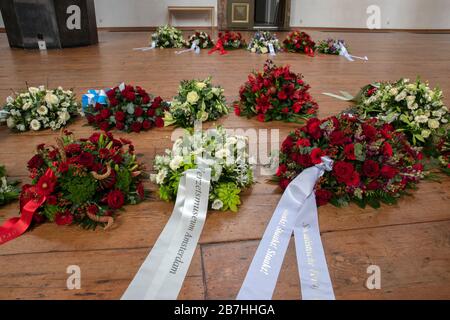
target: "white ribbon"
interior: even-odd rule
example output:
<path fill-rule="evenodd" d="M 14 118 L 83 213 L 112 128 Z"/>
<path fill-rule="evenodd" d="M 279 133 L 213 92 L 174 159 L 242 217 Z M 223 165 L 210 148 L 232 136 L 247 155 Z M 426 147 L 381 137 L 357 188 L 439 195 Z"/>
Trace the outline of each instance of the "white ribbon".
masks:
<path fill-rule="evenodd" d="M 172 300 L 177 299 L 194 253 L 206 219 L 208 204 L 211 173 L 211 169 L 200 165 L 198 169 L 191 169 L 186 171 L 180 180 L 175 206 L 172 214 L 150 253 L 142 265 L 121 299 L 126 300 L 135 300 L 139 299 L 148 300 Z"/>
<path fill-rule="evenodd" d="M 365 60 L 363 61 L 368 61 L 368 57 L 366 56 L 363 57 L 351 55 L 348 52 L 348 51 L 345 46 L 341 43 L 340 44 L 340 48 L 339 53 L 340 55 L 345 57 L 346 59 L 350 61 L 354 61 L 354 59 L 352 58 L 358 59 Z"/>
<path fill-rule="evenodd" d="M 6 121 L 6 120 L 10 114 L 8 111 L 4 110 L 0 110 L 0 121 Z"/>
<path fill-rule="evenodd" d="M 200 52 L 200 47 L 198 45 L 198 40 L 194 40 L 192 44 L 190 49 L 187 49 L 179 51 L 175 51 L 176 54 L 180 54 L 191 51 L 195 51 L 196 54 L 199 54 Z"/>
<path fill-rule="evenodd" d="M 238 300 L 268 300 L 272 297 L 291 236 L 294 234 L 298 268 L 300 277 L 302 299 L 307 300 L 317 299 L 324 300 L 334 300 L 335 298 L 322 244 L 320 234 L 315 196 L 313 191 L 317 180 L 326 171 L 331 171 L 333 162 L 329 157 L 322 157 L 322 163 L 313 167 L 306 169 L 289 184 L 282 196 L 260 242 L 243 284 L 237 297 Z"/>
<path fill-rule="evenodd" d="M 270 54 L 271 56 L 275 56 L 276 55 L 273 44 L 271 43 L 268 44 Z"/>
<path fill-rule="evenodd" d="M 156 48 L 156 42 L 154 41 L 152 41 L 152 43 L 150 47 L 143 47 L 137 48 L 133 48 L 133 50 L 138 51 L 147 51 L 152 50 Z"/>

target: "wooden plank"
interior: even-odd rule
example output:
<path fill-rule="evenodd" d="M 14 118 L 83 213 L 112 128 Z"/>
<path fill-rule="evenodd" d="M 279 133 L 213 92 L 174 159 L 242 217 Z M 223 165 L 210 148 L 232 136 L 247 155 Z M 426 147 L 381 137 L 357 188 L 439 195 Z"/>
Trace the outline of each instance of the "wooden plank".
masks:
<path fill-rule="evenodd" d="M 335 293 L 337 299 L 450 299 L 450 221 L 354 230 L 324 233 L 322 238 Z M 259 241 L 241 241 L 231 243 L 203 245 L 202 250 L 203 254 L 207 291 L 207 299 L 235 299 L 258 245 Z M 293 239 L 286 256 L 274 295 L 274 299 L 297 299 L 301 298 Z M 368 290 L 365 285 L 368 277 L 367 268 L 371 265 L 378 265 L 381 270 L 381 290 Z"/>

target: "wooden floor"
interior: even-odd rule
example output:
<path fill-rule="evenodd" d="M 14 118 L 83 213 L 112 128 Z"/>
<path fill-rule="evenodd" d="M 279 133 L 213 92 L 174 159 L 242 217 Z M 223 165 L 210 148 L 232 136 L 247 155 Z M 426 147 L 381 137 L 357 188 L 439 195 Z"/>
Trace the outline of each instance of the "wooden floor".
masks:
<path fill-rule="evenodd" d="M 450 178 L 441 183 L 424 181 L 412 197 L 403 198 L 396 206 L 362 210 L 353 205 L 341 210 L 329 205 L 319 208 L 321 232 L 335 292 L 337 299 L 450 299 Z M 128 206 L 110 231 L 85 231 L 77 227 L 60 227 L 50 224 L 42 225 L 15 240 L 0 246 L 0 299 L 119 299 L 162 230 L 172 211 L 173 204 L 160 201 L 154 192 L 151 200 L 136 206 Z M 0 35 L 0 97 L 2 101 L 13 91 L 25 87 L 25 80 L 30 85 L 47 84 L 52 87 L 61 86 L 74 89 L 79 96 L 89 88 L 106 88 L 123 81 L 140 86 L 167 99 L 175 95 L 179 80 L 212 76 L 215 83 L 223 86 L 229 103 L 237 98 L 239 87 L 253 68 L 261 68 L 266 58 L 241 50 L 232 52 L 227 56 L 188 53 L 176 56 L 172 49 L 137 52 L 131 48 L 148 45 L 150 33 L 116 33 L 100 32 L 98 46 L 50 51 L 46 53 L 9 49 L 5 33 Z M 369 62 L 348 62 L 342 57 L 320 55 L 314 58 L 293 54 L 279 54 L 273 59 L 280 64 L 289 63 L 296 72 L 302 72 L 312 87 L 311 92 L 320 105 L 319 115 L 323 117 L 335 114 L 346 107 L 346 103 L 324 96 L 322 92 L 342 90 L 354 92 L 360 87 L 375 80 L 395 80 L 402 77 L 429 79 L 431 86 L 439 85 L 450 97 L 450 34 L 370 33 L 333 33 L 311 32 L 313 38 L 339 37 L 347 41 L 354 54 L 369 56 Z M 264 230 L 281 195 L 277 187 L 266 182 L 267 177 L 258 175 L 258 183 L 243 196 L 243 204 L 238 213 L 210 213 L 180 296 L 184 299 L 235 299 Z M 37 144 L 54 142 L 55 132 L 13 134 L 3 127 L 0 131 L 0 162 L 6 166 L 10 175 L 28 182 L 26 164 Z M 171 127 L 128 136 L 149 165 L 156 154 L 171 146 Z M 293 244 L 291 242 L 274 297 L 278 299 L 300 299 L 299 284 Z M 242 119 L 231 114 L 218 122 L 229 128 L 279 128 L 281 138 L 296 126 L 277 122 L 261 124 L 255 120 Z M 381 267 L 381 290 L 369 290 L 365 287 L 367 267 L 373 264 Z M 66 289 L 66 268 L 70 265 L 81 266 L 81 290 Z M 78 137 L 86 136 L 93 131 L 82 118 L 69 127 Z M 18 214 L 18 202 L 0 209 L 0 222 Z M 155 186 L 149 183 L 148 188 L 155 191 Z"/>

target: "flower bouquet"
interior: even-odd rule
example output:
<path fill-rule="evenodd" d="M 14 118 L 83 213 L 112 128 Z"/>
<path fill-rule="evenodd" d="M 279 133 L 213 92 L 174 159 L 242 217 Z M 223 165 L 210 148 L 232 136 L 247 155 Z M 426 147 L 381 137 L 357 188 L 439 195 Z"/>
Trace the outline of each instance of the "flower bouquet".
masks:
<path fill-rule="evenodd" d="M 308 118 L 315 115 L 318 108 L 317 104 L 308 92 L 310 86 L 303 81 L 303 75 L 291 72 L 289 66 L 280 67 L 273 64 L 269 59 L 265 64 L 263 72 L 254 72 L 248 76 L 248 81 L 240 88 L 240 100 L 234 103 L 235 113 L 239 116 L 245 116 L 249 117 L 256 116 L 259 121 L 283 120 L 290 122 L 298 122 L 303 119 Z"/>
<path fill-rule="evenodd" d="M 395 203 L 397 198 L 404 194 L 406 188 L 411 187 L 420 180 L 423 175 L 423 165 L 417 161 L 423 157 L 418 150 L 410 145 L 406 137 L 403 133 L 395 131 L 392 126 L 376 119 L 363 120 L 346 114 L 337 117 L 333 117 L 322 120 L 315 118 L 310 119 L 305 126 L 289 134 L 282 144 L 280 155 L 280 164 L 276 174 L 280 185 L 283 189 L 303 170 L 313 165 L 321 163 L 321 156 L 328 156 L 335 161 L 332 170 L 319 179 L 316 185 L 316 200 L 318 205 L 323 205 L 329 202 L 336 206 L 343 206 L 352 201 L 362 207 L 369 205 L 375 208 L 379 207 L 381 202 L 389 204 Z"/>
<path fill-rule="evenodd" d="M 281 47 L 278 39 L 275 34 L 273 34 L 268 31 L 257 31 L 254 35 L 250 42 L 248 46 L 248 50 L 252 52 L 252 53 L 265 54 L 270 52 L 270 47 L 268 46 L 272 46 L 275 53 L 280 51 Z"/>
<path fill-rule="evenodd" d="M 152 34 L 152 42 L 154 43 L 154 47 L 167 48 L 181 48 L 184 46 L 184 42 L 182 32 L 176 28 L 168 25 L 164 25 L 157 28 L 156 32 Z"/>
<path fill-rule="evenodd" d="M 25 185 L 20 196 L 21 212 L 28 202 L 33 199 L 41 199 L 41 204 L 33 214 L 33 220 L 38 223 L 46 221 L 54 222 L 59 225 L 65 225 L 76 223 L 88 228 L 94 228 L 98 225 L 112 226 L 114 214 L 126 204 L 135 204 L 141 201 L 146 197 L 142 181 L 145 177 L 144 168 L 137 160 L 132 143 L 124 139 L 115 139 L 111 133 L 95 133 L 87 139 L 75 139 L 71 133 L 66 131 L 63 136 L 57 138 L 57 146 L 47 146 L 42 144 L 37 147 L 37 153 L 28 161 L 28 168 L 32 181 L 31 185 Z"/>
<path fill-rule="evenodd" d="M 164 111 L 168 108 L 168 104 L 159 97 L 154 98 L 139 86 L 134 87 L 130 85 L 121 85 L 113 88 L 106 92 L 109 102 L 105 105 L 98 103 L 94 105 L 89 105 L 85 111 L 86 117 L 89 124 L 104 131 L 115 129 L 128 132 L 138 132 L 156 127 L 163 127 L 164 123 L 163 119 Z"/>
<path fill-rule="evenodd" d="M 342 47 L 345 47 L 349 53 L 348 47 L 344 40 L 337 40 L 329 38 L 329 39 L 325 40 L 321 40 L 316 44 L 315 49 L 319 52 L 325 54 L 339 55 Z"/>
<path fill-rule="evenodd" d="M 19 188 L 16 186 L 20 183 L 17 181 L 8 181 L 5 167 L 4 166 L 0 166 L 0 206 L 4 205 L 11 202 L 15 200 L 19 197 Z"/>
<path fill-rule="evenodd" d="M 194 121 L 199 121 L 203 122 L 211 120 L 215 120 L 228 113 L 228 110 L 222 88 L 213 86 L 211 82 L 211 76 L 204 80 L 183 80 L 180 84 L 177 96 L 172 100 L 169 110 L 165 111 L 164 122 L 166 126 L 175 125 L 185 128 L 194 126 Z"/>
<path fill-rule="evenodd" d="M 445 134 L 445 128 L 448 124 L 450 118 L 448 108 L 444 105 L 443 100 L 442 92 L 439 88 L 432 89 L 424 82 L 419 79 L 412 83 L 407 79 L 401 79 L 395 83 L 383 82 L 377 83 L 364 87 L 358 95 L 356 99 L 356 105 L 353 110 L 363 118 L 376 117 L 393 125 L 396 130 L 404 132 L 413 144 L 421 146 L 428 144 L 435 144 L 437 138 Z"/>
<path fill-rule="evenodd" d="M 298 31 L 291 31 L 283 42 L 285 48 L 287 52 L 304 53 L 310 56 L 314 56 L 315 43 L 307 33 Z"/>
<path fill-rule="evenodd" d="M 242 37 L 241 33 L 237 32 L 227 31 L 225 33 L 219 32 L 215 47 L 209 51 L 209 55 L 210 54 L 216 51 L 219 51 L 221 55 L 226 54 L 228 49 L 229 50 L 233 50 L 242 48 L 246 46 L 245 42 Z"/>
<path fill-rule="evenodd" d="M 189 38 L 185 43 L 185 47 L 191 48 L 194 42 L 196 42 L 197 46 L 201 49 L 211 48 L 215 45 L 214 44 L 210 37 L 206 32 L 202 31 L 198 32 L 198 31 L 189 37 Z"/>
<path fill-rule="evenodd" d="M 15 97 L 7 96 L 6 103 L 3 109 L 3 117 L 6 118 L 6 124 L 12 130 L 18 132 L 22 132 L 30 130 L 36 131 L 48 128 L 55 130 L 59 129 L 69 123 L 77 112 L 79 112 L 75 96 L 71 90 L 65 90 L 61 87 L 51 90 L 46 89 L 43 85 L 39 87 L 29 87 L 26 92 L 16 93 Z"/>
<path fill-rule="evenodd" d="M 202 159 L 206 166 L 211 168 L 211 184 L 209 198 L 209 207 L 214 210 L 229 210 L 236 212 L 240 203 L 240 191 L 250 186 L 253 182 L 253 170 L 248 153 L 248 142 L 246 137 L 229 135 L 221 126 L 216 129 L 203 132 L 196 132 L 192 135 L 187 134 L 175 141 L 172 150 L 166 150 L 166 154 L 156 156 L 154 163 L 154 169 L 158 172 L 150 176 L 152 181 L 158 185 L 160 197 L 165 201 L 174 200 L 177 194 L 179 182 L 183 172 L 189 169 L 197 168 L 198 160 Z"/>

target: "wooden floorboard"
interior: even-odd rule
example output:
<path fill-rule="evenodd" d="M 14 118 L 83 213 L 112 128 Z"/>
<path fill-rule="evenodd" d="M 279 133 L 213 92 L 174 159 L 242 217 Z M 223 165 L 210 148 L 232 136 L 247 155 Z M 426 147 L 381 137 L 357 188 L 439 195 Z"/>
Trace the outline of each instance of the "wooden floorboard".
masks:
<path fill-rule="evenodd" d="M 378 210 L 353 206 L 339 209 L 328 205 L 319 209 L 321 231 L 333 282 L 338 299 L 450 298 L 450 179 L 446 178 L 440 182 L 422 181 L 417 190 L 394 206 L 383 206 Z M 146 183 L 147 187 L 153 191 L 151 200 L 136 206 L 128 206 L 110 231 L 84 231 L 77 227 L 60 227 L 49 224 L 39 226 L 19 238 L 0 246 L 0 299 L 118 299 L 121 295 L 154 244 L 170 215 L 174 204 L 158 200 L 154 184 Z M 222 85 L 229 104 L 238 97 L 239 87 L 252 69 L 261 69 L 266 57 L 239 50 L 224 56 L 210 55 L 203 49 L 199 56 L 192 53 L 175 55 L 173 49 L 138 52 L 130 49 L 147 45 L 151 33 L 99 32 L 99 46 L 48 51 L 44 53 L 9 48 L 5 34 L 0 34 L 0 100 L 4 101 L 11 91 L 23 88 L 26 82 L 30 85 L 46 84 L 74 89 L 79 96 L 88 89 L 110 87 L 123 81 L 142 86 L 150 92 L 169 99 L 175 95 L 180 80 L 213 76 L 213 82 Z M 280 64 L 290 64 L 294 71 L 303 73 L 313 96 L 320 104 L 319 116 L 323 117 L 335 114 L 347 107 L 347 103 L 320 94 L 342 90 L 354 93 L 362 86 L 375 80 L 395 80 L 401 77 L 414 78 L 419 75 L 433 86 L 438 85 L 450 96 L 450 34 L 372 33 L 331 33 L 312 31 L 311 35 L 316 39 L 331 37 L 345 38 L 354 54 L 369 56 L 369 62 L 356 61 L 351 63 L 340 57 L 320 55 L 313 58 L 303 55 L 281 53 L 271 59 Z M 257 184 L 243 195 L 243 203 L 238 213 L 210 213 L 180 297 L 186 299 L 234 299 L 259 241 L 281 195 L 281 191 L 257 170 Z M 28 183 L 26 164 L 37 144 L 53 142 L 58 133 L 48 132 L 14 134 L 0 127 L 0 163 L 6 165 L 9 175 Z M 150 169 L 153 157 L 170 146 L 173 128 L 164 128 L 138 134 L 115 133 L 133 140 L 137 151 Z M 277 299 L 299 299 L 300 295 L 294 252 L 292 245 L 288 251 L 275 295 Z M 280 129 L 280 140 L 297 125 L 278 122 L 263 123 L 230 115 L 215 122 L 229 128 Z M 366 268 L 371 264 L 380 265 L 382 273 L 382 290 L 369 290 L 364 287 Z M 67 290 L 66 285 L 66 267 L 76 263 L 82 268 L 82 286 L 80 290 Z M 78 119 L 68 128 L 81 138 L 95 131 L 82 119 Z M 0 209 L 0 223 L 18 214 L 17 202 Z"/>

